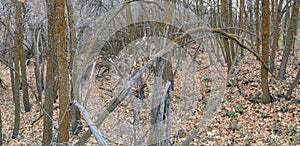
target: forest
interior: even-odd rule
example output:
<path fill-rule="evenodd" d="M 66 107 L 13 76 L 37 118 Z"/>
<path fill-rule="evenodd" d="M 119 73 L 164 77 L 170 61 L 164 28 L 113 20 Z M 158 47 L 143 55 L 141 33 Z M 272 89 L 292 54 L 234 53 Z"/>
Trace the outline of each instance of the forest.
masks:
<path fill-rule="evenodd" d="M 138 146 L 142 145 L 159 146 L 178 145 L 182 146 L 219 145 L 300 145 L 300 46 L 299 15 L 300 1 L 296 0 L 86 0 L 0 0 L 0 145 L 32 145 L 36 146 L 65 145 Z"/>

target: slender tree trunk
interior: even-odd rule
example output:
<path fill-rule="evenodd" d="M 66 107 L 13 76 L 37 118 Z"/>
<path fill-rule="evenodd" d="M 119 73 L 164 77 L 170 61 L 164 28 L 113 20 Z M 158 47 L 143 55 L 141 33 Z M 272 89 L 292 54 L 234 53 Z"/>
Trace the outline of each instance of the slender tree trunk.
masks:
<path fill-rule="evenodd" d="M 228 71 L 229 71 L 232 65 L 231 54 L 230 50 L 229 41 L 227 38 L 224 38 L 223 40 L 225 52 L 225 60 L 227 64 Z M 228 21 L 227 16 L 228 18 L 227 4 L 227 0 L 221 0 L 221 4 L 222 8 L 221 12 L 223 24 L 225 24 L 222 26 L 226 28 L 228 25 Z"/>
<path fill-rule="evenodd" d="M 33 37 L 33 49 L 35 61 L 35 69 L 34 69 L 35 71 L 37 91 L 38 92 L 38 96 L 37 98 L 38 102 L 41 102 L 42 98 L 42 88 L 41 83 L 40 66 L 40 62 L 39 57 L 40 59 L 39 48 L 38 50 L 39 46 L 39 41 L 41 34 L 40 35 L 41 29 L 39 28 L 32 28 L 33 30 L 32 39 Z"/>
<path fill-rule="evenodd" d="M 296 25 L 296 29 L 295 27 L 294 31 L 292 42 L 291 52 L 292 50 L 291 55 L 292 56 L 294 57 L 295 55 L 295 38 L 294 37 L 297 37 L 297 31 L 298 27 Z"/>
<path fill-rule="evenodd" d="M 277 11 L 275 16 L 276 16 L 275 20 L 273 22 L 274 30 L 272 47 L 270 59 L 270 68 L 271 72 L 274 72 L 275 68 L 275 62 L 276 52 L 278 49 L 279 33 L 280 32 L 279 25 L 281 21 L 282 10 L 283 0 L 280 0 L 277 8 L 276 9 Z"/>
<path fill-rule="evenodd" d="M 263 0 L 262 3 L 262 59 L 267 65 L 269 61 L 269 46 L 270 28 L 270 5 L 269 0 Z M 261 63 L 261 75 L 262 93 L 263 91 L 262 97 L 262 101 L 263 103 L 267 103 L 271 102 L 271 98 L 269 92 L 268 76 L 268 72 L 267 68 L 263 65 Z"/>
<path fill-rule="evenodd" d="M 286 10 L 284 23 L 283 28 L 283 37 L 282 35 L 283 39 L 283 44 L 285 47 L 286 43 L 286 40 L 288 27 L 290 20 L 290 12 L 291 14 L 290 10 L 290 6 L 291 2 L 287 2 L 285 6 L 285 10 Z"/>
<path fill-rule="evenodd" d="M 45 33 L 42 33 L 41 38 L 39 43 L 41 44 L 40 53 L 41 65 L 40 74 L 41 72 L 40 76 L 41 86 L 42 89 L 40 90 L 44 90 L 45 85 L 44 81 L 45 82 L 44 78 L 45 74 L 45 68 L 46 62 L 45 64 L 46 58 L 47 57 L 43 57 L 47 55 L 45 55 L 45 51 L 44 46 L 49 47 L 47 46 L 49 44 L 43 42 L 46 42 L 45 38 L 47 37 L 43 35 Z M 41 25 L 42 32 L 44 31 L 44 27 L 45 26 Z M 46 45 L 44 45 L 45 43 Z"/>
<path fill-rule="evenodd" d="M 27 82 L 27 76 L 25 62 L 25 52 L 23 46 L 23 42 L 24 36 L 23 34 L 24 30 L 22 21 L 23 7 L 23 3 L 18 2 L 17 7 L 17 9 L 21 12 L 15 12 L 17 13 L 21 13 L 16 15 L 20 15 L 18 18 L 20 22 L 16 22 L 19 23 L 20 27 L 18 31 L 19 31 L 20 43 L 21 44 L 18 49 L 19 49 L 20 65 L 22 79 L 23 85 L 22 83 L 23 99 L 23 103 L 25 110 L 25 112 L 29 112 L 31 109 L 30 103 L 29 102 L 29 98 Z"/>
<path fill-rule="evenodd" d="M 16 12 L 15 17 L 16 23 L 16 27 L 14 39 L 16 48 L 14 54 L 14 68 L 15 66 L 14 77 L 11 79 L 14 80 L 14 83 L 12 87 L 14 91 L 14 98 L 13 96 L 15 107 L 15 111 L 14 116 L 15 114 L 14 123 L 14 127 L 13 131 L 12 138 L 17 138 L 19 133 L 20 121 L 20 96 L 19 89 L 21 84 L 20 83 L 19 70 L 20 72 L 20 55 L 22 47 L 22 41 L 23 41 L 21 36 L 22 24 L 22 13 L 20 7 L 21 7 L 21 3 L 16 1 L 15 3 L 16 5 Z"/>
<path fill-rule="evenodd" d="M 5 20 L 6 20 L 7 27 L 4 31 L 4 45 L 5 47 L 9 46 L 10 42 L 9 44 L 9 27 L 10 29 L 11 16 L 7 16 Z M 13 55 L 12 51 L 9 51 L 8 54 L 8 64 L 11 66 L 13 66 Z M 12 86 L 13 88 L 14 86 L 14 73 L 12 69 L 9 69 L 10 73 L 11 82 Z M 0 129 L 1 130 L 0 135 L 1 133 L 0 145 L 2 145 L 2 118 L 0 118 L 1 122 Z M 12 90 L 13 98 L 15 97 L 15 91 L 12 87 Z"/>
<path fill-rule="evenodd" d="M 227 14 L 228 18 L 227 17 L 228 21 L 227 20 L 228 24 L 228 25 L 225 26 L 227 27 L 231 27 L 235 24 L 234 23 L 232 8 L 232 1 L 230 0 L 228 2 L 228 10 Z M 230 43 L 231 60 L 235 60 L 234 59 L 236 55 L 235 46 L 234 48 L 234 43 L 231 41 L 229 41 Z M 229 32 L 233 34 L 235 33 L 234 30 L 235 29 L 229 29 Z M 247 19 L 246 20 L 247 22 Z"/>
<path fill-rule="evenodd" d="M 295 1 L 293 6 L 291 20 L 288 30 L 286 38 L 287 40 L 286 39 L 285 49 L 283 53 L 281 65 L 280 64 L 279 76 L 278 74 L 279 79 L 283 80 L 285 75 L 286 68 L 289 56 L 290 56 L 291 49 L 293 45 L 292 43 L 293 43 L 294 36 L 295 30 L 297 27 L 297 23 L 299 11 L 300 2 L 299 1 Z"/>
<path fill-rule="evenodd" d="M 69 106 L 70 104 L 68 83 L 69 81 L 69 77 L 68 62 L 67 58 L 66 39 L 66 29 L 65 8 L 65 1 L 63 0 L 56 0 L 55 2 L 57 6 L 56 21 L 56 26 L 55 30 L 57 35 L 55 36 L 55 40 L 57 40 L 57 46 L 59 54 L 58 62 L 59 62 L 59 92 L 59 109 L 60 107 L 59 117 L 61 124 L 59 125 L 58 142 L 60 143 L 64 143 L 69 141 L 69 136 L 70 116 L 70 111 Z"/>
<path fill-rule="evenodd" d="M 72 71 L 73 69 L 76 70 L 76 65 L 75 67 L 73 63 L 74 59 L 75 51 L 77 48 L 77 42 L 75 28 L 74 17 L 74 13 L 72 4 L 71 0 L 68 0 L 67 3 L 68 20 L 68 24 L 70 29 L 70 37 L 69 35 L 70 41 L 70 45 L 68 46 L 72 47 L 70 49 L 70 65 L 69 67 L 71 72 L 70 73 L 71 77 L 72 76 L 70 83 L 71 93 L 71 101 L 77 100 L 78 102 L 78 99 L 75 99 L 74 93 L 73 90 L 73 80 L 77 80 L 75 79 L 77 78 L 75 74 L 73 76 Z M 78 126 L 81 124 L 80 119 L 81 117 L 79 109 L 75 106 L 72 106 L 71 109 L 71 126 L 72 132 L 73 134 L 77 134 L 80 132 L 81 128 L 81 127 Z"/>
<path fill-rule="evenodd" d="M 5 29 L 4 36 L 4 43 L 5 47 L 10 46 L 9 37 L 9 29 L 11 25 L 10 23 L 11 21 L 11 16 L 7 16 L 6 21 L 7 26 L 9 26 Z M 16 92 L 18 92 L 18 88 L 14 88 L 15 86 L 14 71 L 13 69 L 8 70 L 10 71 L 10 75 L 12 90 L 13 98 L 14 100 L 17 95 L 16 96 Z M 14 65 L 14 59 L 13 61 L 14 56 L 13 51 L 9 51 L 8 63 L 12 68 Z"/>
<path fill-rule="evenodd" d="M 256 0 L 256 4 L 255 2 L 256 6 L 255 14 L 256 22 L 255 20 L 256 24 L 256 38 L 257 36 L 256 41 L 256 48 L 258 53 L 260 53 L 260 37 L 261 39 L 260 35 L 259 31 L 260 33 L 260 21 L 259 17 L 260 18 L 259 14 L 259 10 L 260 0 Z"/>
<path fill-rule="evenodd" d="M 244 0 L 240 0 L 239 11 L 239 27 L 243 28 L 239 31 L 239 35 L 243 37 L 242 34 L 243 36 L 243 32 L 246 32 L 246 23 L 243 19 L 243 14 L 245 13 L 246 16 L 244 4 L 245 3 Z M 244 56 L 244 52 L 243 49 L 239 49 L 241 50 L 241 56 Z"/>
<path fill-rule="evenodd" d="M 252 24 L 256 23 L 254 21 L 254 17 L 253 19 L 254 15 L 253 13 L 254 9 L 252 8 L 254 8 L 252 4 L 253 3 L 249 4 L 249 15 L 248 18 L 249 16 L 249 23 L 247 24 L 251 24 L 249 26 L 249 31 L 251 31 L 255 32 L 254 25 Z M 253 36 L 250 36 L 249 38 L 251 43 L 255 44 L 254 43 L 254 41 Z M 248 13 L 247 11 L 246 11 L 243 12 L 246 14 Z"/>
<path fill-rule="evenodd" d="M 248 25 L 247 27 L 248 21 L 248 11 L 247 11 L 243 0 L 243 6 L 241 6 L 245 8 L 243 9 L 242 13 L 244 13 L 244 20 L 240 20 L 242 21 L 242 25 L 241 23 L 242 26 L 242 29 L 245 33 L 248 29 Z M 244 55 L 244 49 L 241 49 L 241 55 Z M 250 18 L 252 16 L 250 11 Z M 250 9 L 251 12 L 251 7 L 247 9 Z M 243 37 L 247 37 L 245 36 L 247 35 L 243 36 Z M 243 17 L 240 18 L 243 19 Z"/>
<path fill-rule="evenodd" d="M 293 83 L 291 84 L 286 96 L 286 99 L 289 100 L 291 99 L 291 96 L 293 91 L 297 86 L 300 79 L 300 69 L 299 69 L 297 74 Z"/>
<path fill-rule="evenodd" d="M 57 42 L 55 38 L 56 34 L 56 25 L 55 21 L 57 21 L 55 16 L 57 11 L 56 9 L 55 0 L 46 0 L 47 5 L 48 29 L 48 43 L 49 49 L 46 54 L 47 65 L 46 70 L 46 83 L 45 93 L 44 112 L 46 112 L 44 118 L 43 140 L 42 145 L 47 146 L 51 144 L 52 140 L 52 131 L 53 125 L 52 121 L 53 113 L 53 104 L 55 97 L 56 99 L 57 91 L 57 72 L 58 68 L 57 55 L 57 46 L 55 46 Z"/>
<path fill-rule="evenodd" d="M 36 82 L 36 86 L 38 94 L 37 100 L 39 101 L 37 102 L 42 102 L 42 97 L 44 85 L 43 82 L 44 78 L 43 73 L 44 75 L 44 53 L 43 48 L 44 42 L 43 44 L 44 39 L 43 32 L 43 27 L 42 25 L 37 27 L 35 25 L 32 29 L 31 27 L 33 34 L 32 32 L 33 44 L 33 50 L 35 62 L 34 67 L 35 67 L 34 70 Z"/>

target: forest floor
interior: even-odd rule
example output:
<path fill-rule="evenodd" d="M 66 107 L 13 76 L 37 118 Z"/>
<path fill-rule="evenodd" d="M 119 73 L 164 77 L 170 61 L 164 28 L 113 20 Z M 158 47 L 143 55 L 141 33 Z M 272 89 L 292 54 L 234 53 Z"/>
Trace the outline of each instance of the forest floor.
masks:
<path fill-rule="evenodd" d="M 204 131 L 203 131 L 192 141 L 191 145 L 282 145 L 300 145 L 300 88 L 299 83 L 297 88 L 293 92 L 293 98 L 290 100 L 285 100 L 284 96 L 299 69 L 295 66 L 300 66 L 299 60 L 291 58 L 287 70 L 287 79 L 283 82 L 277 81 L 270 77 L 270 91 L 273 98 L 273 102 L 265 105 L 260 103 L 259 99 L 261 95 L 260 72 L 260 63 L 251 55 L 247 55 L 240 60 L 236 68 L 236 75 L 230 79 L 230 86 L 227 86 L 225 95 L 220 105 Z M 43 119 L 33 122 L 40 117 L 40 105 L 37 104 L 32 92 L 30 92 L 30 101 L 32 108 L 30 112 L 25 113 L 21 104 L 21 127 L 19 137 L 15 139 L 11 139 L 14 117 L 14 103 L 12 97 L 9 69 L 1 64 L 1 71 L 0 76 L 2 83 L 6 88 L 0 88 L 0 107 L 2 115 L 3 141 L 3 145 L 41 145 L 43 126 Z M 197 108 L 202 110 L 195 110 L 194 114 L 187 119 L 187 123 L 183 124 L 181 134 L 177 140 L 176 144 L 180 143 L 194 130 L 202 116 L 207 103 L 202 102 Z M 28 80 L 30 85 L 34 86 L 35 81 L 33 68 L 33 64 L 28 66 Z M 54 129 L 57 129 L 58 113 L 58 107 L 54 112 Z M 71 143 L 79 139 L 81 134 L 77 136 L 71 136 Z M 96 141 L 92 137 L 87 145 L 95 145 Z M 281 60 L 277 59 L 276 64 L 278 69 Z M 296 52 L 296 56 L 300 57 L 300 52 Z M 91 99 L 91 103 L 99 99 Z M 120 110 L 121 114 L 128 112 Z M 87 131 L 87 125 L 83 130 Z M 114 142 L 110 141 L 111 146 Z"/>

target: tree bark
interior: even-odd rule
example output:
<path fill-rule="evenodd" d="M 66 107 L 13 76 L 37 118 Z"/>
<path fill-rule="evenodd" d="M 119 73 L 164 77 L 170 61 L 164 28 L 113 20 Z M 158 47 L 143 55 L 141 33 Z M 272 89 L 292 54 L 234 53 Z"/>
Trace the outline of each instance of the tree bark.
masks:
<path fill-rule="evenodd" d="M 19 133 L 20 121 L 20 96 L 19 89 L 21 84 L 20 82 L 20 78 L 18 75 L 18 73 L 20 69 L 20 55 L 22 47 L 22 39 L 21 35 L 22 25 L 22 13 L 20 8 L 22 4 L 16 1 L 15 0 L 16 6 L 16 15 L 15 13 L 16 27 L 15 34 L 14 38 L 16 49 L 14 53 L 14 66 L 15 68 L 14 75 L 11 80 L 13 81 L 14 79 L 14 84 L 12 84 L 13 93 L 13 97 L 15 106 L 15 110 L 14 115 L 15 116 L 14 121 L 14 127 L 13 131 L 12 138 L 17 138 Z"/>
<path fill-rule="evenodd" d="M 23 34 L 24 30 L 22 21 L 23 8 L 22 3 L 18 2 L 17 3 L 17 8 L 19 12 L 16 12 L 18 16 L 16 18 L 20 20 L 16 20 L 21 22 L 17 22 L 19 29 L 18 28 L 20 40 L 21 41 L 20 44 L 19 48 L 17 48 L 19 53 L 20 61 L 20 66 L 22 78 L 22 82 L 25 82 L 22 84 L 23 98 L 23 103 L 25 110 L 25 112 L 29 112 L 31 109 L 30 103 L 29 102 L 29 98 L 27 82 L 27 76 L 25 62 L 25 52 L 23 46 L 23 42 L 24 36 Z M 19 23 L 21 24 L 18 24 Z"/>
<path fill-rule="evenodd" d="M 41 29 L 39 28 L 33 28 L 33 35 L 32 33 L 33 41 L 33 49 L 35 61 L 35 70 L 34 68 L 35 72 L 36 85 L 37 89 L 38 95 L 37 99 L 39 103 L 40 102 L 42 101 L 42 87 L 41 80 L 42 80 L 40 72 L 40 62 L 39 57 L 40 59 L 39 48 L 39 42 L 41 34 Z M 35 32 L 38 31 L 37 33 Z"/>
<path fill-rule="evenodd" d="M 298 83 L 300 79 L 300 69 L 299 69 L 297 74 L 293 83 L 291 84 L 286 96 L 286 99 L 289 100 L 291 99 L 291 96 L 293 91 L 297 86 Z"/>
<path fill-rule="evenodd" d="M 245 8 L 244 4 L 245 6 L 244 2 L 245 4 L 244 0 L 241 0 L 239 4 L 239 27 L 243 28 L 239 31 L 239 35 L 242 36 L 244 31 L 245 33 L 246 31 L 246 25 L 247 27 L 246 23 L 243 19 L 243 14 L 247 15 L 246 14 L 245 12 Z M 244 56 L 244 52 L 242 48 L 241 51 L 241 56 Z"/>
<path fill-rule="evenodd" d="M 227 38 L 224 38 L 223 40 L 225 52 L 225 60 L 227 64 L 228 71 L 229 71 L 232 65 L 231 54 L 230 50 L 229 41 Z M 222 8 L 221 10 L 222 20 L 224 25 L 222 26 L 226 28 L 228 25 L 228 21 L 227 16 L 228 18 L 227 4 L 227 0 L 221 0 L 221 4 Z"/>
<path fill-rule="evenodd" d="M 54 14 L 56 17 L 56 25 L 55 32 L 56 34 L 54 38 L 56 43 L 55 43 L 58 50 L 57 50 L 59 55 L 58 59 L 59 65 L 59 88 L 58 92 L 59 100 L 59 120 L 60 122 L 58 136 L 58 143 L 65 143 L 69 141 L 69 133 L 70 119 L 70 115 L 69 104 L 70 106 L 69 91 L 70 91 L 68 87 L 69 77 L 68 63 L 67 59 L 66 38 L 66 30 L 65 9 L 65 1 L 63 0 L 57 0 L 53 3 L 57 6 L 57 10 Z"/>
<path fill-rule="evenodd" d="M 263 0 L 262 3 L 262 55 L 262 59 L 267 65 L 269 61 L 269 46 L 270 28 L 270 5 L 269 0 Z M 262 97 L 262 101 L 263 103 L 267 103 L 271 102 L 271 98 L 269 92 L 268 76 L 268 72 L 267 68 L 263 65 L 261 63 L 261 75 L 262 93 L 263 91 Z"/>
<path fill-rule="evenodd" d="M 256 22 L 255 20 L 256 28 L 256 38 L 257 36 L 256 41 L 256 48 L 258 53 L 260 54 L 260 37 L 261 39 L 260 35 L 259 31 L 260 33 L 260 25 L 259 12 L 260 8 L 259 10 L 260 0 L 256 0 L 256 4 L 255 2 L 256 6 L 255 14 Z"/>
<path fill-rule="evenodd" d="M 281 20 L 282 10 L 283 0 L 280 0 L 277 9 L 276 7 L 276 12 L 277 10 L 275 17 L 276 15 L 276 18 L 274 17 L 275 20 L 273 22 L 274 30 L 272 48 L 270 58 L 270 66 L 271 72 L 274 72 L 275 68 L 276 68 L 275 63 L 276 52 L 278 49 L 279 35 L 280 31 L 279 27 Z"/>
<path fill-rule="evenodd" d="M 43 140 L 42 145 L 47 146 L 51 144 L 52 140 L 52 129 L 53 125 L 52 121 L 53 113 L 53 104 L 55 97 L 56 99 L 57 91 L 57 72 L 58 68 L 57 55 L 57 46 L 55 46 L 57 42 L 55 38 L 56 38 L 56 30 L 55 32 L 56 26 L 56 22 L 55 24 L 56 19 L 55 14 L 56 16 L 56 7 L 55 0 L 46 0 L 47 6 L 48 28 L 48 43 L 49 49 L 46 54 L 47 65 L 46 70 L 46 82 L 45 95 L 44 110 L 45 114 L 44 119 L 43 136 Z"/>
<path fill-rule="evenodd" d="M 278 78 L 282 80 L 284 79 L 287 64 L 289 56 L 290 56 L 291 49 L 293 45 L 292 43 L 293 43 L 295 29 L 297 28 L 297 23 L 299 11 L 300 2 L 299 1 L 295 1 L 293 5 L 291 20 L 288 30 L 287 34 L 286 39 L 285 49 L 283 53 L 282 60 L 280 67 Z"/>
<path fill-rule="evenodd" d="M 283 41 L 283 45 L 286 45 L 286 39 L 288 27 L 290 21 L 290 17 L 291 9 L 290 11 L 291 6 L 289 5 L 291 5 L 291 1 L 290 1 L 288 2 L 287 2 L 284 8 L 285 8 L 285 18 L 283 28 L 283 37 L 282 35 Z"/>
<path fill-rule="evenodd" d="M 227 22 L 229 23 L 225 26 L 228 27 L 233 27 L 234 23 L 232 8 L 232 2 L 233 1 L 229 0 L 228 3 L 227 18 L 228 16 L 227 20 L 228 18 Z M 236 51 L 234 45 L 235 44 L 231 41 L 228 42 L 230 42 L 230 46 L 231 60 L 233 61 L 236 55 Z M 229 29 L 228 31 L 233 34 L 235 33 L 234 29 Z M 245 20 L 246 22 L 248 21 L 247 18 L 247 16 Z M 235 62 L 231 63 L 234 64 L 234 63 Z"/>
<path fill-rule="evenodd" d="M 72 74 L 72 70 L 78 70 L 75 68 L 77 67 L 73 65 L 74 58 L 76 49 L 77 49 L 77 41 L 75 29 L 74 17 L 74 13 L 71 0 L 68 0 L 66 5 L 68 16 L 68 24 L 70 29 L 69 35 L 70 33 L 69 39 L 70 37 L 69 43 L 71 55 L 70 53 L 70 67 L 69 65 L 71 78 L 70 83 L 71 101 L 77 100 L 78 102 L 78 99 L 75 99 L 74 93 L 73 90 L 73 80 L 76 80 L 76 74 Z M 81 115 L 79 110 L 76 106 L 72 106 L 71 109 L 71 125 L 72 133 L 74 134 L 78 134 L 82 128 L 79 126 L 81 122 L 80 121 Z"/>

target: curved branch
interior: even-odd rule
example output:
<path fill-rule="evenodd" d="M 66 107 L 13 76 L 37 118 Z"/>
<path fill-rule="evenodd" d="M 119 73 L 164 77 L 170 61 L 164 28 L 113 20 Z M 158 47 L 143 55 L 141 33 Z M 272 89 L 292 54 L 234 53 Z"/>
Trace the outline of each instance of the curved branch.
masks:
<path fill-rule="evenodd" d="M 279 78 L 273 73 L 271 71 L 267 64 L 263 61 L 259 54 L 249 47 L 243 44 L 240 39 L 233 35 L 228 33 L 221 28 L 217 28 L 201 27 L 198 27 L 187 30 L 183 35 L 182 35 L 174 39 L 176 40 L 173 41 L 178 42 L 186 37 L 191 34 L 200 31 L 210 31 L 210 32 L 218 34 L 223 36 L 234 41 L 242 48 L 248 51 L 254 55 L 262 64 L 275 79 L 279 80 Z"/>

